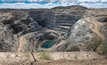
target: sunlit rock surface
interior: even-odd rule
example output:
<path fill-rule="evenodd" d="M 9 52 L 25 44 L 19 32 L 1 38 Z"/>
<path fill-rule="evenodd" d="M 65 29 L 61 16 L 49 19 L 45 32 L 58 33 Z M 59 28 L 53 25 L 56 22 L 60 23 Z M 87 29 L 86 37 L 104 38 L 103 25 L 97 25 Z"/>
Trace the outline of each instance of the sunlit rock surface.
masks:
<path fill-rule="evenodd" d="M 11 52 L 19 52 L 38 51 L 88 51 L 95 51 L 100 49 L 100 44 L 96 44 L 95 43 L 95 47 L 91 47 L 94 46 L 94 41 L 97 40 L 105 40 L 106 36 L 107 38 L 106 31 L 107 31 L 106 28 L 107 28 L 106 21 L 107 14 L 104 14 L 107 12 L 106 9 L 87 9 L 86 7 L 78 6 L 70 6 L 68 7 L 58 7 L 51 9 L 41 9 L 23 10 L 9 10 L 3 9 L 5 10 L 0 10 L 1 14 L 0 12 L 0 51 Z M 96 42 L 98 43 L 98 41 Z"/>

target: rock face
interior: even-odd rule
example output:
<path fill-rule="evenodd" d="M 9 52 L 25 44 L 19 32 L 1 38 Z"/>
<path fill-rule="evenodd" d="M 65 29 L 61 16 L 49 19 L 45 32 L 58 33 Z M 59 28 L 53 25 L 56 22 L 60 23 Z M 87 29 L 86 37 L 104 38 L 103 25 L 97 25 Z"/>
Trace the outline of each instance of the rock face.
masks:
<path fill-rule="evenodd" d="M 1 51 L 16 51 L 18 47 L 18 38 L 22 35 L 27 34 L 27 33 L 35 31 L 41 28 L 42 27 L 38 25 L 34 20 L 29 17 L 25 16 L 26 17 L 22 17 L 19 19 L 15 19 L 17 18 L 14 14 L 8 13 L 2 13 L 4 14 L 0 16 L 1 20 L 0 18 L 0 41 L 1 43 L 0 44 L 1 48 L 0 46 Z"/>
<path fill-rule="evenodd" d="M 102 17 L 97 17 L 92 14 L 89 13 L 87 8 L 75 6 L 76 7 L 71 7 L 57 8 L 42 10 L 21 10 L 0 10 L 3 13 L 0 13 L 0 51 L 9 52 L 15 52 L 15 51 L 19 52 L 38 51 L 88 51 L 94 51 L 92 50 L 96 51 L 97 47 L 99 47 L 99 45 L 98 40 L 103 39 L 107 37 L 106 32 L 106 27 L 107 29 L 106 22 L 106 18 L 102 19 Z M 93 42 L 93 38 L 96 37 L 99 39 L 96 39 L 95 38 Z M 97 42 L 96 44 L 94 43 L 95 39 Z M 94 11 L 93 9 L 92 11 Z M 99 22 L 100 21 L 102 22 Z"/>
<path fill-rule="evenodd" d="M 76 22 L 72 28 L 70 30 L 71 33 L 70 33 L 70 35 L 68 35 L 69 37 L 67 40 L 69 44 L 68 44 L 69 47 L 66 49 L 68 51 L 72 50 L 72 46 L 76 46 L 79 47 L 79 51 L 81 51 L 82 50 L 83 51 L 83 50 L 86 50 L 86 48 L 87 46 L 84 45 L 88 45 L 89 42 L 91 41 L 92 37 L 94 37 L 92 36 L 92 30 L 89 28 L 89 24 L 84 19 L 80 19 L 79 21 Z M 71 44 L 73 44 L 71 45 Z M 69 33 L 69 32 L 68 32 Z M 71 47 L 70 47 L 71 46 Z"/>
<path fill-rule="evenodd" d="M 99 22 L 107 22 L 107 18 L 105 17 L 101 17 L 97 19 Z"/>

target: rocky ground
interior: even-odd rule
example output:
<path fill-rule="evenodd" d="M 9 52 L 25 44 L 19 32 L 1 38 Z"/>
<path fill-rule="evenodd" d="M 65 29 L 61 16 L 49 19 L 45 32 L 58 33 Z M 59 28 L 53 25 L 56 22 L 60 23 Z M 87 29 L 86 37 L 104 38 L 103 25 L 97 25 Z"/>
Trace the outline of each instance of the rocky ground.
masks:
<path fill-rule="evenodd" d="M 22 10 L 16 9 L 18 10 L 10 9 L 1 9 L 0 12 L 0 52 L 4 52 L 4 53 L 0 53 L 1 61 L 1 65 L 7 65 L 5 64 L 16 65 L 41 65 L 107 65 L 106 57 L 104 57 L 107 55 L 107 33 L 107 9 L 89 9 L 85 7 L 79 6 L 70 6 L 68 7 L 58 7 L 51 9 L 36 9 L 26 10 L 20 9 Z M 30 52 L 36 52 L 40 51 L 42 52 L 46 51 L 49 52 L 51 51 L 51 55 L 54 59 L 52 60 L 41 62 L 40 63 L 41 60 L 37 62 L 33 62 L 27 58 L 24 58 L 24 60 L 20 60 L 22 57 L 27 56 L 28 58 L 29 54 L 23 53 L 26 55 L 20 54 L 23 52 Z M 44 54 L 43 52 L 42 56 L 43 58 L 45 55 L 45 59 L 51 59 Z M 66 56 L 70 55 L 71 55 L 72 58 L 71 58 Z M 87 52 L 90 52 L 91 50 L 91 54 L 87 54 Z M 62 54 L 61 56 L 58 52 L 61 52 Z M 20 61 L 14 61 L 12 60 L 17 60 L 17 59 Z M 64 54 L 63 56 L 63 52 L 67 52 Z M 52 52 L 56 52 L 56 54 L 54 53 L 52 53 Z M 6 54 L 5 52 L 7 52 L 7 55 L 4 54 Z M 14 52 L 15 53 L 10 53 L 10 52 Z M 67 53 L 71 52 L 70 53 L 70 54 Z M 19 56 L 17 55 L 18 53 L 19 55 Z M 67 57 L 63 58 L 65 56 Z M 101 55 L 106 55 L 104 56 Z M 34 56 L 37 57 L 39 56 Z M 11 60 L 12 62 L 9 61 Z"/>
<path fill-rule="evenodd" d="M 70 60 L 60 60 L 47 62 L 33 62 L 28 60 L 28 61 L 15 62 L 11 63 L 4 63 L 4 61 L 2 65 L 6 65 L 4 64 L 9 65 L 107 65 L 107 61 L 105 60 L 81 60 L 83 61 L 79 60 L 75 60 L 77 61 L 72 60 L 68 61 Z"/>
<path fill-rule="evenodd" d="M 99 44 L 96 43 L 99 39 L 104 41 L 106 38 L 106 17 L 106 9 L 88 9 L 84 7 L 80 6 L 71 6 L 67 7 L 58 7 L 51 9 L 41 10 L 37 9 L 39 10 L 0 10 L 0 47 L 0 51 L 10 51 L 14 52 L 15 51 L 22 52 L 31 50 L 32 47 L 34 51 L 41 51 L 45 50 L 52 51 L 79 51 L 92 50 L 96 50 L 96 46 L 97 48 Z M 55 43 L 52 47 L 47 49 L 42 47 L 44 43 L 42 43 L 48 40 L 54 40 L 55 42 Z M 96 45 L 95 49 L 87 48 L 92 45 L 91 43 L 92 41 L 94 45 L 94 40 L 97 45 Z M 93 40 L 96 36 L 98 39 Z M 73 49 L 74 48 L 76 49 Z"/>
<path fill-rule="evenodd" d="M 0 51 L 3 52 L 24 52 L 33 50 L 34 51 L 73 51 L 98 51 L 102 49 L 103 48 L 103 44 L 102 43 L 106 42 L 106 40 L 107 34 L 106 36 L 107 27 L 106 23 L 107 19 L 107 13 L 106 15 L 107 9 L 89 9 L 85 7 L 79 6 L 70 6 L 68 7 L 58 7 L 51 9 L 44 9 L 24 10 L 20 10 L 4 9 L 0 10 Z M 43 44 L 47 41 L 49 42 L 50 39 L 53 43 L 54 41 L 54 45 L 52 45 L 48 48 L 43 48 L 47 45 Z M 101 50 L 100 52 L 102 52 Z"/>
<path fill-rule="evenodd" d="M 34 62 L 34 60 L 31 54 L 29 53 L 0 53 L 0 65 L 106 65 L 107 63 L 107 61 L 104 56 L 101 56 L 94 52 L 42 52 L 38 53 L 33 53 L 36 59 L 36 62 Z"/>
<path fill-rule="evenodd" d="M 65 39 L 69 33 L 67 33 L 73 24 L 83 17 L 83 15 L 85 12 L 87 8 L 83 7 L 72 6 L 72 7 L 62 9 L 58 8 L 49 9 L 43 10 L 45 9 L 37 10 L 0 10 L 0 34 L 0 51 L 10 51 L 14 52 L 15 51 L 29 51 L 29 48 L 33 48 L 35 49 L 33 50 L 41 51 L 45 49 L 45 48 L 42 48 L 43 42 L 45 42 L 47 40 L 53 40 L 55 41 L 55 45 L 60 43 L 61 41 L 62 43 L 63 38 L 65 43 Z M 59 51 L 57 49 L 53 48 L 52 48 L 48 50 L 55 51 Z M 61 51 L 65 51 L 65 49 L 63 50 L 61 50 L 58 46 L 60 52 Z M 57 46 L 53 46 L 53 47 L 57 47 L 58 45 Z M 32 47 L 32 43 L 33 43 L 33 47 Z M 31 47 L 28 46 L 30 45 Z M 62 45 L 61 47 L 63 47 Z M 47 50 L 49 49 L 46 49 Z"/>

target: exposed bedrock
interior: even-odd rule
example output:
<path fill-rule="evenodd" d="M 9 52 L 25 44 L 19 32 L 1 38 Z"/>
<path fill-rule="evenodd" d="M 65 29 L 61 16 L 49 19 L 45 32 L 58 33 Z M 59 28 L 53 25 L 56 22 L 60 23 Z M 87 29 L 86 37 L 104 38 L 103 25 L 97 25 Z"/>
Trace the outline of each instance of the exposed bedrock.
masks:
<path fill-rule="evenodd" d="M 100 17 L 97 19 L 99 22 L 104 22 L 102 23 L 107 22 L 107 17 Z"/>
<path fill-rule="evenodd" d="M 106 34 L 103 33 L 103 31 L 106 31 L 106 23 L 99 22 L 97 21 L 98 17 L 88 16 L 90 17 L 85 17 L 79 20 L 71 27 L 67 33 L 67 35 L 65 35 L 66 40 L 61 40 L 58 45 L 57 45 L 53 47 L 54 51 L 99 51 L 97 52 L 101 51 L 101 48 L 103 48 L 103 43 L 106 39 Z"/>
<path fill-rule="evenodd" d="M 62 42 L 58 44 L 62 44 L 60 45 L 56 48 L 56 51 L 62 51 L 63 48 L 63 51 L 85 51 L 87 48 L 87 46 L 90 42 L 93 36 L 92 30 L 88 27 L 91 26 L 83 19 L 78 20 L 74 25 L 73 25 L 69 31 L 66 36 L 68 38 L 64 41 L 67 41 L 63 43 Z"/>
<path fill-rule="evenodd" d="M 57 31 L 63 35 L 66 34 L 66 33 L 71 26 L 78 20 L 81 18 L 82 18 L 83 14 L 85 11 L 83 11 L 79 13 L 77 12 L 79 11 L 73 11 L 70 9 L 71 10 L 67 9 L 66 9 L 64 10 L 57 10 L 59 11 L 55 10 L 48 10 L 44 11 L 44 10 L 37 11 L 33 11 L 29 13 L 29 16 L 33 18 L 38 24 L 44 28 L 46 28 Z"/>
<path fill-rule="evenodd" d="M 0 17 L 0 51 L 16 51 L 18 47 L 19 42 L 18 44 L 18 38 L 22 35 L 26 34 L 30 32 L 33 32 L 41 28 L 42 27 L 38 25 L 34 20 L 29 17 L 25 16 L 20 18 L 21 19 L 15 19 L 17 18 L 14 14 L 7 12 L 9 13 L 3 13 Z"/>
<path fill-rule="evenodd" d="M 42 32 L 37 32 L 31 33 L 24 35 L 19 38 L 19 45 L 18 52 L 23 51 L 21 52 L 28 51 L 43 51 L 45 49 L 52 47 L 57 41 L 57 40 L 60 36 L 58 33 L 50 31 L 45 31 L 44 33 Z M 46 42 L 52 42 L 50 43 L 43 44 Z M 49 46 L 48 47 L 48 45 L 49 45 Z"/>
<path fill-rule="evenodd" d="M 5 52 L 15 52 L 15 51 L 19 52 L 38 51 L 68 51 L 66 52 L 73 51 L 96 51 L 96 49 L 98 49 L 102 47 L 99 42 L 101 41 L 99 40 L 105 39 L 107 36 L 106 31 L 107 33 L 106 15 L 103 16 L 105 17 L 100 16 L 100 17 L 94 15 L 90 15 L 90 12 L 86 12 L 89 10 L 89 11 L 92 9 L 83 8 L 79 7 L 79 9 L 76 5 L 77 8 L 67 7 L 69 8 L 60 8 L 41 10 L 37 9 L 39 10 L 3 10 L 1 14 L 0 15 L 0 51 Z M 93 9 L 92 11 L 94 11 Z"/>

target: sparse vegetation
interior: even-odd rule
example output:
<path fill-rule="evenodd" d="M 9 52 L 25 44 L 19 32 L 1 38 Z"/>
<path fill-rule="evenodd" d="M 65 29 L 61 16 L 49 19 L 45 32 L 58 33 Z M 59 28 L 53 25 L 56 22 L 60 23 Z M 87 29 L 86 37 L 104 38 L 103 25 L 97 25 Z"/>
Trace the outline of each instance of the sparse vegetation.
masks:
<path fill-rule="evenodd" d="M 27 52 L 26 51 L 25 56 L 28 58 L 30 58 L 30 54 Z"/>
<path fill-rule="evenodd" d="M 38 55 L 40 59 L 47 60 L 51 60 L 51 58 L 49 52 L 43 52 L 45 51 L 42 52 Z"/>
<path fill-rule="evenodd" d="M 104 41 L 103 44 L 102 50 L 103 54 L 107 56 L 107 41 Z"/>
<path fill-rule="evenodd" d="M 87 51 L 96 51 L 99 45 L 103 43 L 102 42 L 101 38 L 97 37 L 93 37 L 91 40 L 91 41 L 87 48 Z"/>
<path fill-rule="evenodd" d="M 107 41 L 106 40 L 102 40 L 102 39 L 98 37 L 94 37 L 91 41 L 91 42 L 88 46 L 88 48 L 87 46 L 88 51 L 94 51 L 102 55 L 106 55 L 107 57 Z"/>

